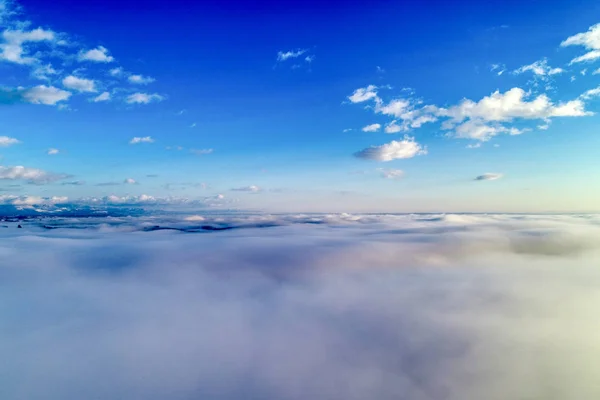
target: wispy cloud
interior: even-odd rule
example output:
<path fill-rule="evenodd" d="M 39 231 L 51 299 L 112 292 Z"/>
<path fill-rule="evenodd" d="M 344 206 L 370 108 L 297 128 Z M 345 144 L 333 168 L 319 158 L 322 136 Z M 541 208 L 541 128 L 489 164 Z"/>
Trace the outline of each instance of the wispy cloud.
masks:
<path fill-rule="evenodd" d="M 501 179 L 503 176 L 503 174 L 497 173 L 485 173 L 485 174 L 478 176 L 473 180 L 480 181 L 491 181 Z"/>
<path fill-rule="evenodd" d="M 154 139 L 150 136 L 145 136 L 147 137 L 133 137 L 130 141 L 129 143 L 131 144 L 150 143 L 154 143 Z"/>
<path fill-rule="evenodd" d="M 151 77 L 139 75 L 130 75 L 127 80 L 131 83 L 137 84 L 141 84 L 143 85 L 151 83 L 155 81 L 155 79 Z"/>
<path fill-rule="evenodd" d="M 256 193 L 262 190 L 261 189 L 259 186 L 251 185 L 249 186 L 234 188 L 230 189 L 233 191 L 244 192 L 249 192 Z"/>
<path fill-rule="evenodd" d="M 386 179 L 398 180 L 404 177 L 404 173 L 402 170 L 394 169 L 379 169 L 380 172 L 382 177 Z"/>
<path fill-rule="evenodd" d="M 21 166 L 15 166 L 11 167 L 5 166 L 0 166 L 0 179 L 13 180 L 23 180 L 35 184 L 43 184 L 55 182 L 70 177 L 70 175 L 52 173 L 40 169 Z"/>
<path fill-rule="evenodd" d="M 215 151 L 211 148 L 206 148 L 208 149 L 190 149 L 190 152 L 197 155 L 205 155 L 213 153 Z"/>
<path fill-rule="evenodd" d="M 160 102 L 164 100 L 164 96 L 157 94 L 150 94 L 137 92 L 128 96 L 125 101 L 129 104 L 148 104 L 154 102 Z"/>
<path fill-rule="evenodd" d="M 48 154 L 46 155 L 55 155 L 59 154 L 59 150 L 55 148 L 51 148 L 49 149 L 48 149 L 46 153 Z"/>
<path fill-rule="evenodd" d="M 102 102 L 109 101 L 111 98 L 111 96 L 109 92 L 104 92 L 102 93 L 93 99 L 93 102 Z"/>
<path fill-rule="evenodd" d="M 588 31 L 576 34 L 568 38 L 561 43 L 561 47 L 574 46 L 581 46 L 590 51 L 582 55 L 572 59 L 571 64 L 594 61 L 600 58 L 600 23 L 592 26 L 588 29 Z"/>
<path fill-rule="evenodd" d="M 298 50 L 284 51 L 279 51 L 277 55 L 277 61 L 281 62 L 286 61 L 286 60 L 300 57 L 308 51 L 308 49 L 296 49 Z"/>

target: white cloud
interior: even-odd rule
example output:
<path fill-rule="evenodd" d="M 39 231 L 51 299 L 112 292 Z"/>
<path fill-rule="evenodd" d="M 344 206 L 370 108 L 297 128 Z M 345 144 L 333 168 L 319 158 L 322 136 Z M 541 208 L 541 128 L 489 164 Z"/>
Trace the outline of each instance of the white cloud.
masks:
<path fill-rule="evenodd" d="M 87 61 L 103 63 L 109 63 L 114 61 L 114 58 L 108 54 L 108 49 L 102 46 L 98 46 L 100 47 L 86 51 L 82 51 L 79 56 L 79 61 Z"/>
<path fill-rule="evenodd" d="M 490 68 L 491 73 L 492 72 L 497 72 L 495 73 L 499 76 L 506 72 L 506 68 L 504 64 L 492 64 Z"/>
<path fill-rule="evenodd" d="M 526 72 L 531 71 L 534 75 L 542 77 L 550 76 L 558 74 L 565 72 L 562 68 L 553 68 L 548 65 L 548 61 L 544 58 L 544 59 L 540 60 L 528 65 L 523 66 L 519 68 L 514 71 L 515 74 L 521 74 Z"/>
<path fill-rule="evenodd" d="M 505 127 L 499 124 L 486 124 L 479 120 L 470 120 L 457 126 L 451 135 L 449 136 L 460 139 L 471 139 L 475 140 L 486 141 L 499 134 L 503 133 L 507 133 L 511 135 L 517 135 L 527 131 L 525 130 L 520 130 L 514 127 L 510 128 Z"/>
<path fill-rule="evenodd" d="M 497 173 L 485 173 L 485 174 L 478 176 L 473 180 L 480 181 L 491 181 L 501 179 L 503 176 L 503 174 Z"/>
<path fill-rule="evenodd" d="M 63 86 L 69 89 L 75 90 L 81 92 L 96 92 L 95 84 L 94 80 L 76 77 L 76 76 L 71 75 L 66 77 L 62 80 Z"/>
<path fill-rule="evenodd" d="M 47 64 L 45 65 L 39 65 L 34 68 L 32 72 L 32 77 L 42 80 L 49 80 L 51 75 L 56 75 L 59 73 L 51 64 Z"/>
<path fill-rule="evenodd" d="M 138 84 L 148 84 L 154 82 L 155 80 L 154 78 L 140 75 L 130 75 L 127 80 L 131 83 Z"/>
<path fill-rule="evenodd" d="M 131 139 L 129 143 L 131 144 L 148 143 L 153 143 L 154 141 L 154 140 L 151 136 L 148 136 L 144 137 L 135 137 Z"/>
<path fill-rule="evenodd" d="M 110 75 L 115 77 L 120 76 L 124 74 L 124 69 L 121 67 L 115 67 L 117 68 L 110 69 L 109 72 Z"/>
<path fill-rule="evenodd" d="M 379 146 L 372 146 L 362 150 L 354 154 L 356 157 L 370 160 L 381 161 L 391 161 L 395 159 L 404 159 L 411 158 L 417 155 L 422 155 L 427 154 L 427 149 L 416 142 L 413 137 L 405 136 L 403 140 L 399 141 L 395 141 Z"/>
<path fill-rule="evenodd" d="M 365 132 L 375 132 L 380 130 L 381 126 L 380 124 L 376 123 L 369 125 L 362 128 L 362 131 Z"/>
<path fill-rule="evenodd" d="M 589 51 L 589 52 L 572 60 L 571 64 L 588 61 L 593 61 L 600 58 L 600 23 L 592 26 L 585 32 L 574 35 L 568 38 L 561 43 L 561 47 L 572 46 L 582 46 Z"/>
<path fill-rule="evenodd" d="M 309 50 L 307 49 L 296 49 L 298 50 L 286 51 L 288 52 L 279 51 L 277 57 L 277 61 L 281 62 L 292 58 L 296 58 L 299 57 L 304 54 Z"/>
<path fill-rule="evenodd" d="M 378 99 L 377 94 L 377 87 L 373 85 L 366 86 L 368 87 L 360 88 L 355 90 L 352 95 L 348 96 L 348 99 L 353 103 L 358 103 L 366 101 L 373 99 Z"/>
<path fill-rule="evenodd" d="M 104 92 L 102 93 L 93 99 L 93 102 L 100 102 L 109 101 L 111 98 L 111 96 L 109 92 Z"/>
<path fill-rule="evenodd" d="M 137 184 L 136 180 L 135 180 L 132 178 L 128 178 L 124 180 L 124 184 L 132 185 Z"/>
<path fill-rule="evenodd" d="M 250 185 L 250 186 L 235 188 L 231 189 L 232 191 L 251 192 L 256 193 L 262 190 L 261 189 L 261 188 L 255 185 Z"/>
<path fill-rule="evenodd" d="M 600 74 L 600 68 L 592 72 L 592 75 L 596 75 Z"/>
<path fill-rule="evenodd" d="M 39 86 L 24 90 L 22 94 L 23 99 L 28 102 L 35 104 L 54 105 L 62 101 L 68 100 L 71 95 L 71 92 L 65 91 L 52 86 L 39 85 Z"/>
<path fill-rule="evenodd" d="M 496 91 L 489 96 L 487 96 L 476 102 L 469 99 L 465 99 L 460 103 L 447 109 L 441 108 L 437 110 L 437 115 L 450 118 L 455 122 L 460 122 L 466 119 L 477 119 L 483 121 L 510 121 L 516 118 L 529 119 L 541 119 L 558 116 L 569 116 L 576 117 L 592 115 L 584 110 L 584 104 L 578 100 L 575 100 L 565 103 L 554 105 L 546 95 L 542 94 L 527 102 L 528 95 L 523 89 L 516 87 L 504 93 Z"/>
<path fill-rule="evenodd" d="M 55 148 L 51 148 L 47 150 L 47 154 L 50 155 L 54 155 L 59 154 L 59 150 Z"/>
<path fill-rule="evenodd" d="M 69 201 L 68 197 L 56 196 L 51 197 L 29 196 L 2 195 L 1 195 L 0 196 L 0 204 L 11 204 L 17 206 L 23 206 L 46 205 L 65 204 Z"/>
<path fill-rule="evenodd" d="M 596 88 L 588 90 L 579 97 L 585 100 L 592 99 L 592 98 L 600 96 L 600 86 L 599 86 Z"/>
<path fill-rule="evenodd" d="M 68 175 L 62 174 L 55 174 L 39 169 L 20 166 L 9 167 L 5 166 L 0 166 L 0 179 L 15 180 L 24 180 L 32 183 L 41 184 L 54 182 L 68 177 Z"/>
<path fill-rule="evenodd" d="M 311 62 L 314 61 L 315 57 L 314 55 L 310 55 L 305 57 L 305 61 L 309 63 L 313 63 Z"/>
<path fill-rule="evenodd" d="M 344 128 L 342 132 L 345 133 L 349 132 L 353 130 L 352 128 L 346 128 L 345 130 Z"/>
<path fill-rule="evenodd" d="M 159 102 L 164 100 L 164 97 L 158 94 L 153 94 L 139 93 L 139 92 L 128 96 L 125 101 L 130 104 L 148 104 L 152 102 Z"/>
<path fill-rule="evenodd" d="M 54 41 L 56 38 L 56 34 L 52 31 L 38 28 L 30 31 L 16 30 L 5 30 L 2 34 L 3 43 L 0 43 L 0 61 L 5 61 L 20 64 L 32 64 L 38 61 L 38 59 L 34 57 L 28 56 L 28 52 L 24 46 L 28 43 L 32 43 L 48 41 Z"/>
<path fill-rule="evenodd" d="M 213 153 L 215 151 L 211 148 L 207 148 L 209 149 L 190 149 L 190 152 L 197 155 L 205 155 Z M 182 149 L 177 149 L 180 150 Z"/>
<path fill-rule="evenodd" d="M 401 170 L 395 169 L 379 169 L 380 172 L 382 177 L 388 179 L 393 179 L 395 180 L 403 178 L 404 174 L 405 173 Z"/>
<path fill-rule="evenodd" d="M 481 142 L 478 142 L 474 144 L 468 144 L 466 147 L 466 148 L 471 149 L 479 148 L 483 145 L 482 144 Z"/>
<path fill-rule="evenodd" d="M 0 136 L 0 147 L 6 147 L 21 143 L 20 141 L 15 138 L 10 137 L 6 136 Z"/>

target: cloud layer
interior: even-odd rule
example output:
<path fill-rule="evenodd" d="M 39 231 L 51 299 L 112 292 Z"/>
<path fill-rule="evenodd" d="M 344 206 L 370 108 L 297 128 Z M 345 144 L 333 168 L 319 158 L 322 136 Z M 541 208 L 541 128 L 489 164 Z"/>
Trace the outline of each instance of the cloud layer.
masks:
<path fill-rule="evenodd" d="M 594 216 L 512 216 L 491 215 L 383 216 L 339 215 L 317 216 L 215 216 L 193 217 L 92 219 L 84 224 L 62 219 L 20 222 L 24 229 L 16 229 L 16 222 L 4 222 L 0 234 L 0 289 L 0 318 L 7 329 L 0 330 L 0 397 L 50 400 L 85 397 L 164 399 L 305 399 L 309 398 L 450 400 L 526 398 L 545 399 L 560 393 L 561 398 L 594 399 L 600 395 L 596 377 L 600 361 L 598 304 L 600 221 Z M 248 229 L 196 234 L 148 229 L 157 226 L 213 225 L 226 222 L 233 226 L 246 225 Z"/>

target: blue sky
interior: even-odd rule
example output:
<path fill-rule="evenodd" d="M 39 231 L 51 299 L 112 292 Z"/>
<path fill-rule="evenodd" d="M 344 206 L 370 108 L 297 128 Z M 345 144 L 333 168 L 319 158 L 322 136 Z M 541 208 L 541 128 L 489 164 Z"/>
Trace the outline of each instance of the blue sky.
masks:
<path fill-rule="evenodd" d="M 555 1 L 550 8 L 539 2 L 366 2 L 199 2 L 155 1 L 141 9 L 138 2 L 25 1 L 11 2 L 0 0 L 0 200 L 19 205 L 66 202 L 138 203 L 194 201 L 199 206 L 286 211 L 507 211 L 511 212 L 597 211 L 600 203 L 599 122 L 600 88 L 600 3 L 590 1 Z"/>

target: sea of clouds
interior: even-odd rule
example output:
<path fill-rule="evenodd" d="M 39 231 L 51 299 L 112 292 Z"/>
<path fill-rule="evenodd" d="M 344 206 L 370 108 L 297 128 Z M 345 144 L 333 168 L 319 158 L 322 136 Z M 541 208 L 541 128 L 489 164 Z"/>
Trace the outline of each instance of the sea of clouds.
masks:
<path fill-rule="evenodd" d="M 166 216 L 8 219 L 0 223 L 0 399 L 77 399 L 405 399 L 413 400 L 600 399 L 600 216 L 592 215 L 191 215 Z"/>

